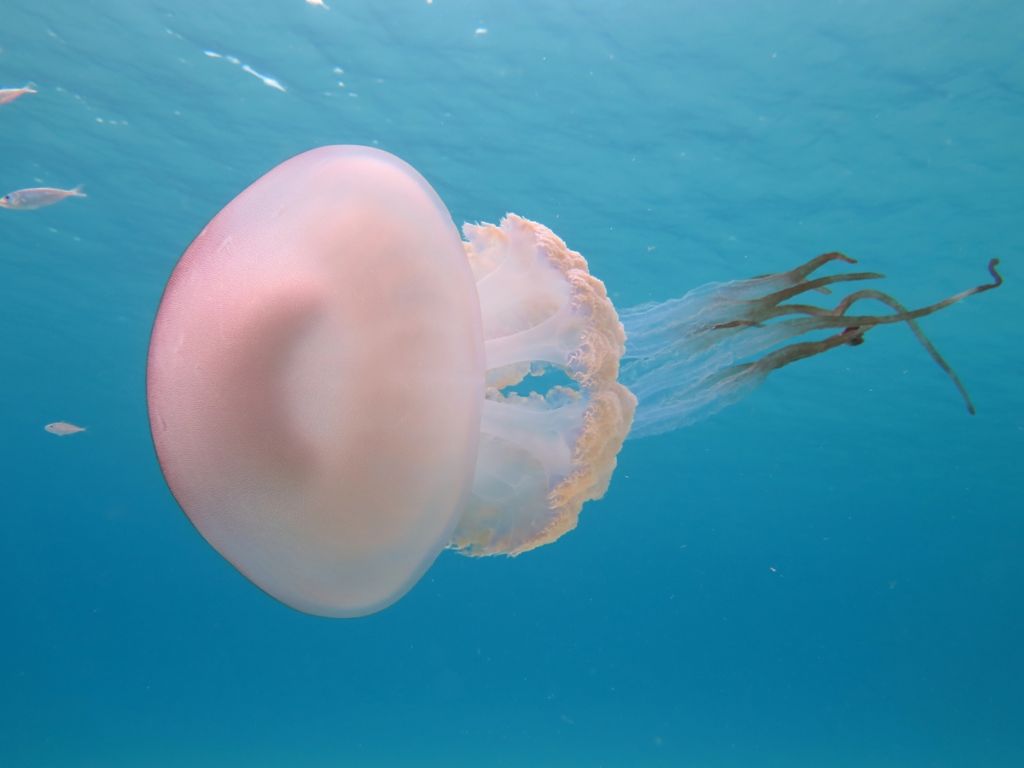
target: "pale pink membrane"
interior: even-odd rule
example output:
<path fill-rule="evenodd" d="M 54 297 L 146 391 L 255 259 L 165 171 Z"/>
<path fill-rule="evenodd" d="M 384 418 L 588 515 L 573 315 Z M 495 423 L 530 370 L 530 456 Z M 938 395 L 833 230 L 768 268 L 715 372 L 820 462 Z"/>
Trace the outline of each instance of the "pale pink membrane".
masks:
<path fill-rule="evenodd" d="M 384 152 L 362 147 L 333 146 L 313 150 L 286 161 L 250 186 L 213 219 L 187 250 L 169 281 L 154 326 L 148 365 L 148 394 L 152 432 L 163 472 L 175 497 L 204 537 L 255 584 L 293 608 L 330 617 L 373 613 L 398 599 L 418 580 L 450 538 L 472 482 L 479 438 L 484 377 L 480 311 L 473 276 L 448 211 L 424 179 L 405 163 Z"/>
<path fill-rule="evenodd" d="M 616 379 L 625 341 L 624 331 L 602 283 L 590 274 L 585 260 L 545 227 L 510 213 L 499 225 L 465 225 L 466 252 L 476 275 L 482 315 L 488 385 L 483 410 L 479 455 L 470 498 L 452 540 L 452 547 L 468 555 L 518 554 L 551 542 L 575 527 L 583 503 L 604 496 L 616 465 L 616 456 L 631 425 L 636 399 Z M 531 376 L 553 368 L 566 373 L 568 385 L 553 385 L 546 391 L 516 392 Z"/>

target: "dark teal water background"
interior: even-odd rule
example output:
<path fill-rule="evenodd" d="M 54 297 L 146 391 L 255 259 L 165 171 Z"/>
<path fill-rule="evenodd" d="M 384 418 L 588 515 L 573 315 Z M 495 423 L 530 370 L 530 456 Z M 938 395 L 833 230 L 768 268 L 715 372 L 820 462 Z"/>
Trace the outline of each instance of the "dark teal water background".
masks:
<path fill-rule="evenodd" d="M 84 183 L 89 197 L 35 212 L 0 211 L 0 767 L 239 766 L 611 766 L 1004 767 L 1024 766 L 1024 478 L 1024 337 L 1017 312 L 1024 300 L 1024 6 L 1011 2 L 745 2 L 336 0 L 329 12 L 300 1 L 0 0 L 0 88 L 36 81 L 40 93 L 0 108 L 0 189 Z M 626 445 L 609 495 L 585 508 L 579 529 L 554 545 L 516 559 L 473 561 L 445 552 L 421 583 L 394 607 L 367 619 L 334 622 L 293 613 L 253 588 L 200 538 L 168 494 L 149 444 L 143 372 L 150 325 L 166 278 L 188 241 L 238 190 L 289 155 L 324 143 L 371 143 L 403 156 L 435 186 L 457 220 L 496 220 L 509 209 L 547 224 L 586 256 L 619 306 L 669 298 L 702 283 L 782 270 L 825 250 L 842 249 L 889 277 L 888 288 L 907 304 L 922 304 L 984 281 L 987 258 L 1002 256 L 1007 285 L 926 320 L 925 328 L 963 377 L 979 409 L 969 418 L 952 388 L 903 327 L 874 332 L 866 344 L 782 371 L 750 398 L 701 425 Z M 88 426 L 86 433 L 59 440 L 41 427 L 60 418 Z M 241 63 L 282 84 L 281 92 L 242 70 Z"/>

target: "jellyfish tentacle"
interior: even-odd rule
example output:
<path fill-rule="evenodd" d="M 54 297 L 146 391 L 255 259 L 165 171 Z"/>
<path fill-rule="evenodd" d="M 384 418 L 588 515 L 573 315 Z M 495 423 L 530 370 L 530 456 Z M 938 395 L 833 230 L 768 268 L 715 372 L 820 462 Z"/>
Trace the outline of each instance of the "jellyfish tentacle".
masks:
<path fill-rule="evenodd" d="M 950 379 L 962 397 L 969 414 L 976 415 L 976 409 L 964 385 L 958 375 L 933 344 L 915 319 L 909 318 L 906 323 L 917 339 L 933 360 Z M 860 299 L 873 299 L 886 304 L 898 312 L 904 314 L 908 313 L 906 307 L 893 297 L 881 291 L 861 291 Z"/>
<path fill-rule="evenodd" d="M 721 331 L 733 328 L 760 325 L 759 312 L 766 296 L 799 284 L 809 275 L 826 264 L 837 261 L 853 264 L 856 260 L 839 252 L 829 252 L 818 256 L 787 272 L 773 273 L 742 280 L 707 284 L 694 289 L 680 297 L 659 303 L 651 302 L 625 309 L 619 314 L 630 317 L 630 354 L 641 358 L 646 354 L 657 355 L 668 346 L 675 346 L 680 354 L 692 352 L 691 347 L 701 347 L 714 343 L 725 334 L 713 334 L 713 339 L 702 338 L 710 331 Z M 474 259 L 489 264 L 494 260 L 485 254 Z M 824 285 L 816 285 L 805 290 L 827 290 Z M 485 245 L 489 247 L 495 238 L 489 237 Z"/>
<path fill-rule="evenodd" d="M 857 328 L 861 332 L 853 339 L 842 343 L 860 344 L 866 331 L 883 323 L 905 322 L 928 354 L 953 383 L 961 396 L 969 414 L 975 415 L 976 409 L 964 385 L 955 371 L 922 330 L 916 319 L 929 315 L 971 296 L 1001 286 L 1002 278 L 997 269 L 999 259 L 991 259 L 988 265 L 988 269 L 993 278 L 993 282 L 973 287 L 928 306 L 910 311 L 899 301 L 887 293 L 873 289 L 863 289 L 847 296 L 832 310 L 825 310 L 825 315 L 819 315 L 815 310 L 814 315 L 820 317 L 832 314 L 840 321 L 839 325 L 845 327 L 844 333 Z M 871 299 L 884 303 L 896 313 L 888 316 L 852 316 L 845 314 L 856 302 Z M 772 366 L 771 371 L 809 355 L 803 354 L 788 358 L 784 356 L 785 362 Z M 824 345 L 819 351 L 824 352 L 836 345 Z M 814 308 L 798 307 L 802 310 Z"/>
<path fill-rule="evenodd" d="M 756 362 L 748 364 L 756 367 L 765 374 L 772 371 L 777 370 L 794 362 L 826 352 L 839 346 L 847 344 L 856 345 L 869 328 L 855 326 L 821 340 L 817 341 L 802 342 L 791 344 L 771 352 Z"/>
<path fill-rule="evenodd" d="M 991 281 L 965 290 L 924 307 L 909 309 L 889 294 L 873 288 L 854 291 L 831 308 L 802 303 L 784 303 L 787 299 L 834 284 L 882 276 L 874 273 L 844 273 L 806 281 L 808 275 L 830 261 L 854 262 L 848 257 L 837 253 L 821 255 L 789 272 L 763 278 L 762 287 L 776 289 L 760 297 L 748 295 L 755 282 L 740 280 L 744 301 L 725 299 L 737 293 L 730 284 L 697 289 L 671 305 L 647 306 L 642 313 L 626 308 L 620 315 L 627 331 L 627 344 L 620 380 L 640 398 L 631 438 L 666 432 L 701 419 L 736 401 L 755 388 L 770 372 L 838 347 L 862 345 L 867 331 L 883 325 L 906 322 L 920 343 L 957 388 L 970 414 L 976 410 L 961 380 L 920 327 L 917 321 L 974 295 L 999 287 L 1003 281 L 996 258 L 987 263 Z M 850 314 L 859 300 L 878 300 L 894 311 L 889 314 Z M 832 329 L 836 332 L 822 340 L 792 341 L 805 334 Z M 660 328 L 650 326 L 654 318 L 665 324 Z M 634 333 L 643 343 L 633 347 Z"/>
<path fill-rule="evenodd" d="M 767 296 L 758 302 L 766 306 L 775 306 L 788 299 L 805 292 L 823 289 L 829 285 L 842 282 L 848 282 L 875 279 L 884 279 L 884 274 L 872 272 L 860 272 L 858 273 L 843 273 L 819 278 L 801 283 L 781 290 Z"/>
<path fill-rule="evenodd" d="M 775 314 L 781 302 L 800 294 L 810 291 L 816 291 L 827 294 L 831 293 L 826 286 L 838 283 L 885 278 L 881 273 L 869 272 L 845 273 L 818 278 L 814 280 L 798 282 L 775 291 L 761 298 L 750 300 L 744 317 L 699 327 L 695 333 L 706 333 L 710 331 L 726 331 L 740 328 L 761 326 L 764 319 L 768 319 Z M 837 252 L 820 256 L 795 272 L 803 273 L 808 266 L 820 265 L 839 258 L 851 263 L 856 263 L 853 259 Z M 794 273 L 782 273 L 788 275 Z"/>
<path fill-rule="evenodd" d="M 831 251 L 818 256 L 801 265 L 788 273 L 802 280 L 823 266 L 833 261 L 842 261 L 849 264 L 856 264 L 858 260 L 838 251 Z"/>
<path fill-rule="evenodd" d="M 735 328 L 752 327 L 763 327 L 765 324 L 755 320 L 740 319 L 715 324 L 706 330 L 723 330 Z"/>
<path fill-rule="evenodd" d="M 833 251 L 821 254 L 794 268 L 782 273 L 775 273 L 764 275 L 754 278 L 755 280 L 760 279 L 784 277 L 791 282 L 796 283 L 803 281 L 806 277 L 832 261 L 842 261 L 849 264 L 856 264 L 857 260 L 839 251 Z"/>
<path fill-rule="evenodd" d="M 974 295 L 1000 287 L 1003 283 L 1003 279 L 997 268 L 1000 262 L 999 258 L 993 258 L 988 262 L 987 269 L 993 279 L 991 283 L 986 283 L 966 289 L 931 305 L 904 313 L 913 316 L 912 320 L 931 314 Z M 861 298 L 858 294 L 865 293 L 861 291 L 847 296 L 837 307 L 841 312 Z M 890 322 L 897 322 L 900 320 L 893 320 Z"/>
<path fill-rule="evenodd" d="M 867 289 L 850 294 L 846 297 L 833 309 L 827 309 L 810 305 L 781 305 L 768 310 L 766 319 L 773 319 L 790 314 L 802 314 L 814 316 L 820 321 L 820 328 L 841 327 L 852 325 L 868 325 L 872 326 L 904 322 L 919 319 L 935 313 L 969 297 L 1002 286 L 1003 279 L 996 268 L 999 263 L 999 259 L 991 259 L 988 266 L 994 282 L 977 285 L 929 305 L 904 312 L 899 312 L 889 315 L 874 315 L 852 316 L 844 314 L 850 306 L 863 298 L 869 298 L 874 291 Z"/>
<path fill-rule="evenodd" d="M 847 273 L 819 278 L 815 280 L 805 282 L 780 290 L 754 302 L 759 307 L 774 308 L 779 306 L 781 302 L 807 291 L 819 291 L 825 293 L 830 293 L 825 286 L 836 283 L 885 278 L 883 274 L 870 272 L 862 273 Z M 764 325 L 760 320 L 743 318 L 715 324 L 704 330 L 723 330 L 733 328 Z M 799 307 L 805 305 L 790 305 Z M 753 316 L 758 312 L 751 312 Z"/>

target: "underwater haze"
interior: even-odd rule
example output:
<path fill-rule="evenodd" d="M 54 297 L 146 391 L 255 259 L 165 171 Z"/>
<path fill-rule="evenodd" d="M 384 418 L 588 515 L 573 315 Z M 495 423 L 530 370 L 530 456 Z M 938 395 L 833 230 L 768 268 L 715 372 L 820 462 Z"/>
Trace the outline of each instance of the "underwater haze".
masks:
<path fill-rule="evenodd" d="M 0 0 L 0 89 L 35 83 L 34 92 L 0 106 L 0 190 L 83 185 L 86 196 L 36 210 L 0 210 L 0 440 L 5 498 L 0 536 L 0 765 L 5 768 L 542 766 L 895 768 L 1024 766 L 1024 333 L 1014 311 L 1024 303 L 1024 4 L 938 0 L 651 0 L 327 0 L 327 8 L 299 0 Z M 673 298 L 701 284 L 783 271 L 829 250 L 847 252 L 907 306 L 921 306 L 990 280 L 985 263 L 998 256 L 1006 284 L 920 321 L 972 394 L 975 416 L 903 324 L 873 330 L 864 343 L 786 367 L 741 402 L 689 427 L 625 443 L 608 494 L 584 507 L 578 528 L 555 543 L 516 557 L 467 558 L 445 551 L 405 598 L 372 617 L 334 621 L 294 612 L 254 587 L 200 537 L 167 489 L 150 440 L 144 377 L 150 332 L 166 279 L 192 238 L 246 185 L 291 155 L 325 144 L 364 144 L 392 152 L 418 169 L 446 203 L 456 223 L 499 220 L 509 210 L 545 224 L 586 257 L 618 308 Z M 66 436 L 43 429 L 62 420 L 86 429 Z"/>

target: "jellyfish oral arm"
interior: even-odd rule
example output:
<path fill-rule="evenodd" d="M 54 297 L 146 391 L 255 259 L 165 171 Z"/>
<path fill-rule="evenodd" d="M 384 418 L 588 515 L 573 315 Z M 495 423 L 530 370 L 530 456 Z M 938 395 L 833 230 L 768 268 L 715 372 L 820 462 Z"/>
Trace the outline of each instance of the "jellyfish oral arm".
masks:
<path fill-rule="evenodd" d="M 615 458 L 632 421 L 635 398 L 615 380 L 624 344 L 624 332 L 602 283 L 590 274 L 583 256 L 571 250 L 546 227 L 510 214 L 498 225 L 465 225 L 466 252 L 477 279 L 483 325 L 487 391 L 481 419 L 481 441 L 470 499 L 453 536 L 451 547 L 468 555 L 519 554 L 552 541 L 574 527 L 583 503 L 604 495 L 615 467 Z M 571 383 L 525 394 L 511 390 L 532 374 L 550 368 L 562 371 Z"/>

